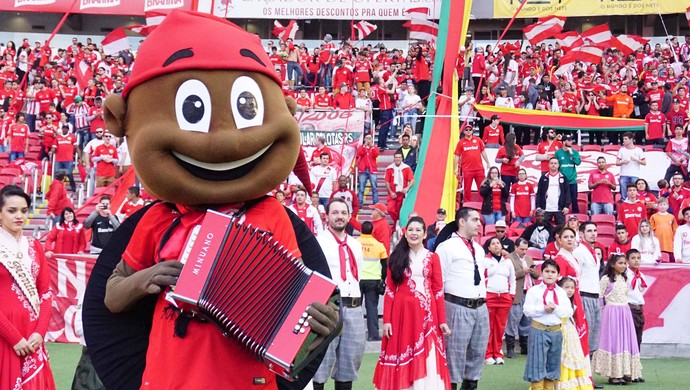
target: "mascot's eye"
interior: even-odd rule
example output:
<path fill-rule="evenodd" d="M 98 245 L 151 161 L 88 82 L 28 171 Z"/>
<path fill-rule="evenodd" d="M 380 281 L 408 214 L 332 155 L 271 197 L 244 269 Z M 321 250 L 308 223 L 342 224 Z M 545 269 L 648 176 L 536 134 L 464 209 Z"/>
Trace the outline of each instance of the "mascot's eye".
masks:
<path fill-rule="evenodd" d="M 175 99 L 175 111 L 177 120 L 179 127 L 183 130 L 207 133 L 210 127 L 211 111 L 211 101 L 209 92 L 205 85 L 199 80 L 192 79 L 186 81 L 178 88 Z"/>
<path fill-rule="evenodd" d="M 263 98 L 261 90 L 256 82 L 251 77 L 243 76 L 235 80 L 232 87 L 231 94 L 231 107 L 237 129 L 241 129 L 254 126 L 258 126 L 263 124 L 264 111 Z"/>

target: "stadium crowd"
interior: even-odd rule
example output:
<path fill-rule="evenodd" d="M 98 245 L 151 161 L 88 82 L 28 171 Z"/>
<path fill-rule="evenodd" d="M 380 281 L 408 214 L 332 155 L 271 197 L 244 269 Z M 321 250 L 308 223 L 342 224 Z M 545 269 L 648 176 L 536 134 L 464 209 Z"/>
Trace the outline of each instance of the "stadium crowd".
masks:
<path fill-rule="evenodd" d="M 581 388 L 592 387 L 591 372 L 610 377 L 610 385 L 642 382 L 639 348 L 642 337 L 645 280 L 638 267 L 663 262 L 690 262 L 690 190 L 684 184 L 688 178 L 688 83 L 690 79 L 690 36 L 681 45 L 675 37 L 664 46 L 644 46 L 629 56 L 608 48 L 600 64 L 581 65 L 563 73 L 556 72 L 562 53 L 558 45 L 543 45 L 517 52 L 471 46 L 457 58 L 463 93 L 458 103 L 465 122 L 455 151 L 456 173 L 462 180 L 462 200 L 454 222 L 446 224 L 447 211 L 439 208 L 434 221 L 426 221 L 413 214 L 404 228 L 398 226 L 403 198 L 413 186 L 422 116 L 431 90 L 432 47 L 414 46 L 407 51 L 335 42 L 328 33 L 320 47 L 310 50 L 291 41 L 268 44 L 267 52 L 283 81 L 284 94 L 295 97 L 299 110 L 364 110 L 370 119 L 363 142 L 356 151 L 357 186 L 333 164 L 333 152 L 321 138 L 309 159 L 312 188 L 306 188 L 292 176 L 273 195 L 304 220 L 323 245 L 333 275 L 346 275 L 339 284 L 352 321 L 368 321 L 348 328 L 334 344 L 356 341 L 350 348 L 333 348 L 314 380 L 317 389 L 331 376 L 339 389 L 348 389 L 357 378 L 364 340 L 384 342 L 375 380 L 378 388 L 393 388 L 419 380 L 392 382 L 387 366 L 399 355 L 391 339 L 413 346 L 416 336 L 401 328 L 398 288 L 404 283 L 413 286 L 407 294 L 426 303 L 429 309 L 414 326 L 406 323 L 404 328 L 436 339 L 423 342 L 424 353 L 415 353 L 414 364 L 427 366 L 430 376 L 437 372 L 441 385 L 475 390 L 484 364 L 505 364 L 504 357 L 514 358 L 516 345 L 529 357 L 525 377 L 535 389 L 550 388 L 563 372 L 560 361 L 562 340 L 570 340 L 567 357 L 575 360 L 571 379 Z M 93 171 L 95 187 L 109 186 L 129 165 L 126 142 L 113 140 L 103 121 L 102 99 L 109 93 L 121 93 L 135 59 L 131 52 L 108 56 L 94 42 L 74 39 L 71 46 L 54 51 L 42 42 L 7 43 L 0 51 L 0 119 L 9 164 L 55 156 L 57 172 L 47 196 L 50 217 L 56 222 L 45 243 L 47 258 L 54 253 L 81 253 L 87 250 L 83 229 L 94 228 L 89 252 L 98 254 L 121 221 L 143 205 L 139 187 L 130 188 L 125 207 L 111 213 L 110 197 L 102 196 L 96 210 L 80 225 L 69 199 L 76 186 L 72 173 Z M 645 119 L 645 132 L 592 134 L 590 144 L 622 143 L 615 158 L 621 174 L 613 176 L 602 157 L 587 182 L 591 193 L 578 192 L 577 167 L 582 162 L 572 132 L 501 126 L 499 116 L 475 120 L 474 103 L 559 112 Z M 660 145 L 672 161 L 657 194 L 640 175 L 640 166 L 646 164 L 645 151 L 635 144 Z M 401 145 L 384 174 L 386 202 L 379 202 L 377 178 L 379 154 L 399 132 Z M 530 178 L 522 167 L 524 145 L 537 144 L 536 159 L 541 162 L 541 176 Z M 330 240 L 329 232 L 358 259 L 346 267 Z M 625 345 L 612 345 L 613 322 L 625 324 Z M 372 211 L 371 221 L 359 221 L 358 214 L 366 202 Z M 378 296 L 384 295 L 384 326 L 379 330 Z M 40 151 L 30 150 L 31 133 L 39 136 Z M 488 161 L 486 147 L 499 148 L 495 161 Z M 354 244 L 350 235 L 356 230 L 361 233 Z M 546 358 L 545 344 L 555 345 Z M 607 297 L 607 306 L 601 307 L 599 297 Z M 557 288 L 554 272 L 562 277 Z M 623 358 L 625 347 L 633 359 Z M 62 181 L 69 178 L 69 192 Z M 398 244 L 390 244 L 395 232 Z"/>

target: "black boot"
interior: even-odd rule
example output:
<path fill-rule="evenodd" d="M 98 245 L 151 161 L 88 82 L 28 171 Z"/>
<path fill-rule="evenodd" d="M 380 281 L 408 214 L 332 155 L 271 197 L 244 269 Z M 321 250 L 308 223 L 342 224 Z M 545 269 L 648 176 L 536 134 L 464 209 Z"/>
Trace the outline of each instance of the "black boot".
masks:
<path fill-rule="evenodd" d="M 528 353 L 528 336 L 524 336 L 519 338 L 520 350 L 521 355 L 527 355 Z"/>
<path fill-rule="evenodd" d="M 478 381 L 475 380 L 473 381 L 468 380 L 468 390 L 477 390 L 478 388 Z"/>
<path fill-rule="evenodd" d="M 324 385 L 326 384 L 321 383 L 313 382 L 313 389 L 316 390 L 324 390 Z"/>
<path fill-rule="evenodd" d="M 341 382 L 335 381 L 335 390 L 352 390 L 352 382 Z"/>
<path fill-rule="evenodd" d="M 451 383 L 451 390 L 457 390 L 458 388 L 457 386 L 459 385 L 456 383 Z"/>
<path fill-rule="evenodd" d="M 466 380 L 463 380 L 460 387 L 460 390 L 468 390 L 470 389 L 469 384 L 470 381 Z"/>
<path fill-rule="evenodd" d="M 512 336 L 507 336 L 506 334 L 505 338 L 507 351 L 506 356 L 507 358 L 511 359 L 515 358 L 515 338 Z"/>

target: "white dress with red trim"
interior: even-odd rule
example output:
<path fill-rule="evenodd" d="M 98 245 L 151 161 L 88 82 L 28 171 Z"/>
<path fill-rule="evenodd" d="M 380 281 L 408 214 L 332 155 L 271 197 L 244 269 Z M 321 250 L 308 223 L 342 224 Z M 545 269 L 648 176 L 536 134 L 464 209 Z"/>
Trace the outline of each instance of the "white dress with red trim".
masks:
<path fill-rule="evenodd" d="M 396 287 L 389 272 L 386 282 L 386 291 L 384 297 L 384 323 L 392 324 L 392 336 L 383 338 L 381 353 L 375 371 L 373 382 L 377 389 L 450 389 L 450 378 L 446 363 L 445 345 L 443 335 L 438 326 L 445 321 L 445 311 L 442 276 L 440 262 L 438 255 L 422 248 L 417 254 L 410 251 L 410 266 L 405 270 L 401 284 Z"/>

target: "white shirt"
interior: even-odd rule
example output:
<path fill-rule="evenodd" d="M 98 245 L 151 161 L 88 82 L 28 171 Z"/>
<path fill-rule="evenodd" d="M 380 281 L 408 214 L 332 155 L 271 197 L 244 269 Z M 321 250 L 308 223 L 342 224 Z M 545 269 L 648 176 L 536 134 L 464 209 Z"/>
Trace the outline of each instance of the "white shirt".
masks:
<path fill-rule="evenodd" d="M 312 205 L 305 203 L 306 211 L 306 218 L 301 220 L 308 222 L 304 220 L 307 219 L 311 219 L 313 227 L 313 232 L 315 236 L 318 236 L 324 229 L 322 220 L 318 209 Z M 296 208 L 298 204 L 294 203 L 287 208 L 294 213 L 299 216 Z"/>
<path fill-rule="evenodd" d="M 631 158 L 634 157 L 638 160 L 645 160 L 644 155 L 642 149 L 638 147 L 635 147 L 631 149 L 625 148 L 627 147 L 623 147 L 618 151 L 617 158 L 625 161 L 629 161 L 628 163 L 620 166 L 620 176 L 640 177 L 640 165 L 637 161 L 632 161 Z"/>
<path fill-rule="evenodd" d="M 635 289 L 632 288 L 632 281 L 634 277 L 633 271 L 629 267 L 626 271 L 628 290 L 628 303 L 636 305 L 644 305 L 645 301 L 643 295 L 644 289 L 640 280 L 638 280 L 636 284 Z M 647 282 L 646 278 L 642 272 L 640 272 L 641 278 Z"/>
<path fill-rule="evenodd" d="M 641 258 L 641 264 L 645 264 L 647 265 L 652 264 L 656 264 L 657 260 L 661 259 L 660 244 L 658 238 L 652 234 L 651 239 L 647 238 L 643 247 L 640 236 L 639 234 L 633 237 L 631 241 L 631 248 L 636 249 L 640 252 Z"/>
<path fill-rule="evenodd" d="M 516 290 L 516 284 L 515 269 L 511 260 L 503 257 L 500 262 L 492 256 L 484 258 L 484 262 L 488 277 L 487 282 L 487 292 L 498 293 L 508 293 L 515 296 Z"/>
<path fill-rule="evenodd" d="M 580 291 L 583 292 L 595 294 L 599 295 L 599 265 L 596 258 L 592 254 L 584 243 L 582 243 L 576 247 L 573 252 L 573 256 L 577 259 L 581 269 L 579 284 Z"/>
<path fill-rule="evenodd" d="M 556 211 L 560 211 L 559 206 L 560 182 L 561 176 L 560 174 L 552 175 L 548 172 L 547 175 L 549 182 L 546 197 L 545 211 L 553 212 Z"/>
<path fill-rule="evenodd" d="M 440 244 L 435 252 L 440 256 L 444 285 L 444 292 L 463 298 L 474 299 L 486 297 L 485 270 L 484 261 L 485 253 L 482 247 L 474 241 L 472 241 L 475 252 L 475 256 L 481 280 L 478 286 L 474 286 L 474 262 L 470 251 L 464 240 L 455 233 L 448 239 Z"/>
<path fill-rule="evenodd" d="M 342 280 L 341 275 L 340 265 L 339 246 L 331 232 L 325 229 L 317 238 L 326 258 L 331 274 L 332 279 L 337 283 L 342 297 L 359 298 L 361 295 L 359 284 L 359 280 L 355 278 L 351 271 L 349 258 L 346 262 L 346 280 Z M 363 267 L 363 252 L 361 244 L 354 238 L 346 234 L 347 244 L 351 249 L 355 257 L 359 275 Z"/>
<path fill-rule="evenodd" d="M 336 174 L 337 174 L 335 167 L 328 166 L 324 167 L 320 165 L 316 166 L 312 167 L 310 173 L 311 177 L 311 181 L 319 190 L 318 193 L 320 198 L 329 198 L 333 192 L 333 183 L 337 178 Z M 319 187 L 319 183 L 323 177 L 323 184 Z"/>
<path fill-rule="evenodd" d="M 563 318 L 570 318 L 573 314 L 573 309 L 570 301 L 564 289 L 556 286 L 554 291 L 558 299 L 558 303 L 556 309 L 551 313 L 546 313 L 544 302 L 544 293 L 546 290 L 546 285 L 542 283 L 529 289 L 526 294 L 523 309 L 525 315 L 542 324 L 547 326 L 551 326 L 561 324 Z M 554 303 L 553 293 L 549 292 L 546 297 L 546 303 Z"/>
<path fill-rule="evenodd" d="M 493 104 L 497 107 L 514 108 L 514 102 L 512 98 L 508 96 L 504 97 L 498 96 L 495 99 L 495 104 Z"/>
<path fill-rule="evenodd" d="M 679 261 L 683 263 L 690 263 L 690 227 L 687 223 L 678 227 L 674 236 L 674 256 L 677 262 Z"/>

